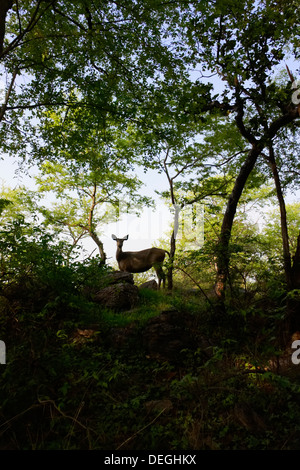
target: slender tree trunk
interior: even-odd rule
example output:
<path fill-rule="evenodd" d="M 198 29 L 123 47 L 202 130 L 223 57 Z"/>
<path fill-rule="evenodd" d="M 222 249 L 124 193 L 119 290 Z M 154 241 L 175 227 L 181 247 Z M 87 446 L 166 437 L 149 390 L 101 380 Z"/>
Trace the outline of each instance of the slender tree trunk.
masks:
<path fill-rule="evenodd" d="M 297 240 L 297 246 L 295 254 L 293 257 L 292 274 L 292 281 L 293 289 L 300 289 L 300 231 Z"/>
<path fill-rule="evenodd" d="M 176 249 L 176 239 L 178 231 L 179 221 L 179 215 L 181 208 L 181 207 L 176 204 L 173 205 L 175 211 L 174 216 L 174 222 L 173 229 L 170 241 L 170 249 L 169 264 L 167 274 L 167 288 L 170 290 L 174 289 L 173 288 L 173 276 L 174 264 L 174 260 Z"/>
<path fill-rule="evenodd" d="M 239 201 L 247 181 L 247 180 L 253 169 L 257 160 L 258 156 L 262 150 L 260 146 L 255 144 L 249 152 L 247 157 L 239 172 L 232 192 L 229 197 L 222 224 L 220 237 L 217 250 L 217 275 L 215 289 L 216 294 L 220 301 L 224 301 L 226 284 L 228 279 L 228 272 L 230 256 L 229 244 L 230 240 L 233 223 Z"/>
<path fill-rule="evenodd" d="M 97 203 L 96 201 L 97 187 L 97 183 L 94 183 L 93 190 L 92 195 L 91 193 L 92 201 L 89 214 L 88 225 L 88 231 L 91 237 L 98 247 L 101 259 L 101 265 L 105 265 L 106 261 L 106 254 L 104 250 L 103 244 L 96 233 L 94 229 L 93 218 L 95 208 Z"/>
<path fill-rule="evenodd" d="M 217 250 L 217 274 L 215 288 L 215 292 L 220 301 L 222 306 L 224 307 L 225 292 L 228 275 L 230 255 L 229 245 L 233 223 L 239 201 L 245 186 L 248 178 L 252 171 L 256 163 L 258 157 L 262 150 L 263 146 L 256 139 L 249 129 L 245 128 L 244 117 L 244 102 L 241 97 L 241 92 L 238 80 L 236 80 L 235 87 L 236 108 L 237 112 L 235 118 L 236 124 L 242 136 L 250 143 L 252 147 L 247 156 L 236 179 L 233 190 L 229 197 L 222 224 L 220 237 Z"/>
<path fill-rule="evenodd" d="M 171 236 L 170 245 L 170 250 L 169 263 L 167 273 L 167 286 L 168 290 L 172 290 L 173 288 L 173 277 L 174 261 L 174 257 L 176 249 L 176 240 L 174 236 L 174 231 L 173 231 Z"/>
<path fill-rule="evenodd" d="M 229 248 L 229 244 L 233 222 L 239 200 L 246 184 L 247 180 L 253 169 L 259 156 L 267 142 L 272 140 L 280 129 L 299 117 L 300 108 L 291 103 L 283 108 L 285 113 L 276 119 L 268 126 L 265 118 L 265 134 L 260 137 L 262 138 L 258 141 L 254 134 L 245 126 L 244 117 L 244 101 L 242 97 L 239 83 L 236 79 L 235 88 L 236 104 L 235 106 L 237 111 L 235 119 L 240 133 L 252 146 L 244 163 L 241 168 L 236 180 L 233 190 L 229 198 L 223 220 L 220 237 L 218 245 L 217 260 L 217 275 L 215 288 L 216 296 L 220 299 L 222 308 L 224 311 L 224 303 L 226 283 L 228 278 L 228 272 L 230 256 Z M 260 118 L 263 119 L 260 109 Z"/>
<path fill-rule="evenodd" d="M 169 263 L 167 273 L 167 286 L 168 290 L 173 290 L 173 280 L 174 260 L 176 248 L 176 239 L 178 230 L 179 220 L 179 215 L 181 208 L 176 202 L 176 200 L 173 183 L 176 176 L 171 177 L 169 173 L 167 162 L 169 154 L 170 148 L 167 148 L 166 155 L 163 164 L 164 171 L 167 177 L 169 183 L 171 202 L 173 206 L 174 210 L 174 220 L 173 229 L 170 241 Z"/>
<path fill-rule="evenodd" d="M 288 333 L 284 338 L 286 343 L 290 342 L 291 335 L 300 330 L 300 296 L 298 292 L 293 292 L 293 294 L 288 296 L 287 305 L 287 311 L 284 334 Z M 291 271 L 292 286 L 292 290 L 300 290 L 300 231 L 297 240 L 297 246 L 295 254 L 293 257 L 293 261 Z"/>
<path fill-rule="evenodd" d="M 97 244 L 99 251 L 101 259 L 101 265 L 105 265 L 106 261 L 106 254 L 104 250 L 103 244 L 96 233 L 92 231 L 89 231 L 90 235 L 94 242 Z"/>
<path fill-rule="evenodd" d="M 269 151 L 268 162 L 273 174 L 280 211 L 282 241 L 283 251 L 284 267 L 287 289 L 289 292 L 295 289 L 300 289 L 300 232 L 297 241 L 297 247 L 292 263 L 291 258 L 288 232 L 286 208 L 279 175 L 272 144 L 270 144 Z M 289 295 L 287 299 L 287 311 L 282 330 L 282 335 L 284 343 L 288 342 L 292 334 L 300 329 L 300 314 L 299 316 L 300 299 L 300 295 Z"/>
<path fill-rule="evenodd" d="M 283 249 L 284 268 L 287 286 L 288 290 L 294 289 L 293 288 L 292 270 L 291 259 L 289 241 L 286 208 L 277 166 L 275 158 L 274 151 L 272 144 L 269 145 L 269 151 L 268 162 L 272 172 L 274 181 L 275 182 L 276 192 L 279 204 L 280 211 L 282 243 Z"/>

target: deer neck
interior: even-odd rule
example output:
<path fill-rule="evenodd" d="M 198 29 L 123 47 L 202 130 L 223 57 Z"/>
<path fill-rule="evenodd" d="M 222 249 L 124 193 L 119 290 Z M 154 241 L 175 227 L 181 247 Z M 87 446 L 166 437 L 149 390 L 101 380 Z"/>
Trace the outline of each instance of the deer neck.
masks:
<path fill-rule="evenodd" d="M 116 256 L 116 260 L 118 261 L 122 259 L 123 255 L 122 247 L 117 247 Z"/>

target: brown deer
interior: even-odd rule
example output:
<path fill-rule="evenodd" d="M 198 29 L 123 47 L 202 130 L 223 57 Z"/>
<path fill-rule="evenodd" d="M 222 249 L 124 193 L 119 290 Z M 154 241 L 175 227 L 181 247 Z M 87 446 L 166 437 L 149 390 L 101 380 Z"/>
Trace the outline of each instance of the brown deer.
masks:
<path fill-rule="evenodd" d="M 163 287 L 165 287 L 165 275 L 162 268 L 162 264 L 165 258 L 165 254 L 168 253 L 169 254 L 166 250 L 154 247 L 147 249 L 139 251 L 134 251 L 122 252 L 123 241 L 128 240 L 129 235 L 122 238 L 117 238 L 114 234 L 111 238 L 117 242 L 116 260 L 117 260 L 120 271 L 123 271 L 133 273 L 139 273 L 147 271 L 153 267 L 156 272 L 158 280 L 158 285 L 159 289 L 163 280 Z"/>

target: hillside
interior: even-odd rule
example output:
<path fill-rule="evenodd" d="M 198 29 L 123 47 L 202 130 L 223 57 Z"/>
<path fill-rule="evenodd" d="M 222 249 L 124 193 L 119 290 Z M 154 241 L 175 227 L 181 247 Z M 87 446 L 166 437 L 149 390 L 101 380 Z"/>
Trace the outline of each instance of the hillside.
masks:
<path fill-rule="evenodd" d="M 240 305 L 224 317 L 197 292 L 178 288 L 171 293 L 139 288 L 137 304 L 129 310 L 116 311 L 110 310 L 93 301 L 91 290 L 95 292 L 95 280 L 88 277 L 96 271 L 90 267 L 90 273 L 86 272 L 84 289 L 80 272 L 68 276 L 62 270 L 54 285 L 41 285 L 37 279 L 29 278 L 2 291 L 0 299 L 1 317 L 1 338 L 5 339 L 7 350 L 7 364 L 1 366 L 1 450 L 49 449 L 140 450 L 217 450 L 298 449 L 300 413 L 299 391 L 300 369 L 291 363 L 291 351 L 280 351 L 278 339 L 278 314 L 271 303 L 258 298 L 242 311 L 243 297 L 234 301 Z M 108 274 L 104 272 L 97 280 L 98 286 L 104 286 Z"/>

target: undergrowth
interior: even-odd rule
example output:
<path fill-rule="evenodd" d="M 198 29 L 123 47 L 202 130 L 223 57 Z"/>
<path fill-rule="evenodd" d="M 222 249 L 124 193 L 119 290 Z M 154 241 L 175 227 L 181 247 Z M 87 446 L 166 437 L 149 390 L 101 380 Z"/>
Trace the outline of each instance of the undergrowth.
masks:
<path fill-rule="evenodd" d="M 7 363 L 0 368 L 0 450 L 16 449 L 65 450 L 79 449 L 108 450 L 147 450 L 224 449 L 245 450 L 272 449 L 299 449 L 300 407 L 299 403 L 300 381 L 297 367 L 278 372 L 271 364 L 270 360 L 281 356 L 275 340 L 276 320 L 270 322 L 270 312 L 259 304 L 253 304 L 243 311 L 232 308 L 224 318 L 200 295 L 178 289 L 172 293 L 141 290 L 139 305 L 130 312 L 113 313 L 86 299 L 82 294 L 82 285 L 89 275 L 80 268 L 66 277 L 62 269 L 55 272 L 56 280 L 42 286 L 38 278 L 28 278 L 26 283 L 3 286 L 0 299 L 1 339 L 5 341 L 7 349 Z M 171 310 L 193 318 L 191 329 L 198 345 L 185 348 L 179 361 L 161 360 L 148 353 L 142 340 L 149 319 Z M 122 344 L 115 341 L 115 333 L 129 329 L 132 334 L 123 337 Z M 59 283 L 59 275 L 65 278 L 63 283 Z M 94 276 L 93 265 L 90 270 Z"/>

